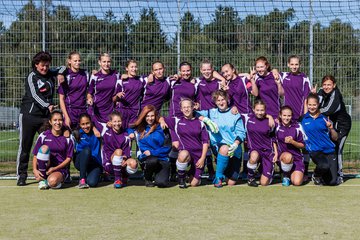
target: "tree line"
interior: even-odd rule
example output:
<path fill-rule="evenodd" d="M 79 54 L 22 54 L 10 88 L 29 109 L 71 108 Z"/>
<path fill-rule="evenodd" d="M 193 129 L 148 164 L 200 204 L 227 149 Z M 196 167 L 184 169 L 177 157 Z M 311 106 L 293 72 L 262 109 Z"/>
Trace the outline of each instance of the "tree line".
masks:
<path fill-rule="evenodd" d="M 198 64 L 205 58 L 210 59 L 218 70 L 222 64 L 229 62 L 235 65 L 240 72 L 247 72 L 256 57 L 263 55 L 268 57 L 272 66 L 286 71 L 286 60 L 289 55 L 296 54 L 302 57 L 303 71 L 308 72 L 309 56 L 309 30 L 310 24 L 309 20 L 296 21 L 295 10 L 291 8 L 283 11 L 275 9 L 264 15 L 256 15 L 250 14 L 242 19 L 236 9 L 232 7 L 219 5 L 215 10 L 209 23 L 202 23 L 200 19 L 196 17 L 196 10 L 182 13 L 180 21 L 180 46 L 181 60 L 186 60 L 194 64 L 194 71 L 198 73 Z M 143 8 L 137 21 L 129 13 L 125 13 L 120 20 L 110 8 L 102 17 L 91 15 L 77 15 L 72 12 L 70 7 L 62 5 L 52 6 L 51 1 L 47 1 L 46 16 L 46 48 L 54 57 L 53 66 L 64 65 L 66 55 L 74 49 L 81 53 L 85 67 L 89 69 L 97 68 L 97 58 L 99 53 L 106 51 L 112 54 L 115 68 L 121 70 L 120 66 L 124 66 L 126 60 L 133 58 L 139 62 L 140 73 L 150 72 L 151 63 L 155 60 L 162 60 L 167 67 L 169 74 L 176 72 L 177 58 L 177 34 L 164 32 L 157 13 L 153 8 Z M 3 105 L 9 105 L 21 98 L 24 78 L 30 69 L 31 59 L 34 54 L 42 49 L 42 9 L 31 0 L 17 13 L 17 19 L 7 28 L 0 21 L 0 44 L 1 48 L 0 63 L 0 98 Z M 357 95 L 360 78 L 359 35 L 359 30 L 353 28 L 352 24 L 335 19 L 325 26 L 318 22 L 313 26 L 314 38 L 314 82 L 318 83 L 324 74 L 333 74 L 337 79 L 344 95 L 348 97 Z"/>

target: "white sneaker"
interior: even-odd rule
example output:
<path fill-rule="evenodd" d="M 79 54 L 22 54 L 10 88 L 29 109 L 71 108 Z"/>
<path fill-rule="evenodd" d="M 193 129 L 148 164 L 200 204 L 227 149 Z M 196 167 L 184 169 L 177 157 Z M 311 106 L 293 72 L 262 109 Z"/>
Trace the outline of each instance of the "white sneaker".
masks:
<path fill-rule="evenodd" d="M 38 186 L 39 190 L 45 190 L 49 188 L 49 186 L 47 180 L 41 180 L 40 182 L 39 180 Z"/>

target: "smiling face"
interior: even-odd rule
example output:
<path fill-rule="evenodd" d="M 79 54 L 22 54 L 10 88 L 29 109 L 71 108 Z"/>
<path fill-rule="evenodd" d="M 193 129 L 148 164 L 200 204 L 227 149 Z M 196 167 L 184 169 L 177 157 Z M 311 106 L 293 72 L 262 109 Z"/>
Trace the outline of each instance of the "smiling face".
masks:
<path fill-rule="evenodd" d="M 126 71 L 129 77 L 133 77 L 137 76 L 137 69 L 138 71 L 137 63 L 135 62 L 130 62 L 126 68 Z"/>
<path fill-rule="evenodd" d="M 187 100 L 183 100 L 181 103 L 181 111 L 185 117 L 189 119 L 193 117 L 193 113 L 194 107 L 191 101 Z"/>
<path fill-rule="evenodd" d="M 332 80 L 325 80 L 322 84 L 322 88 L 325 93 L 328 94 L 334 90 L 336 86 Z"/>
<path fill-rule="evenodd" d="M 230 66 L 229 64 L 225 64 L 222 68 L 221 70 L 222 72 L 223 77 L 227 80 L 231 80 L 235 79 L 236 75 L 235 73 L 235 69 Z"/>
<path fill-rule="evenodd" d="M 256 118 L 261 119 L 263 119 L 266 115 L 266 109 L 265 105 L 261 104 L 256 104 L 253 110 L 256 117 Z"/>
<path fill-rule="evenodd" d="M 262 76 L 266 76 L 268 72 L 267 69 L 268 67 L 264 61 L 260 60 L 256 62 L 255 69 L 258 74 L 258 75 Z"/>
<path fill-rule="evenodd" d="M 224 111 L 228 109 L 228 104 L 227 99 L 222 96 L 218 96 L 215 103 L 218 108 L 220 111 Z"/>
<path fill-rule="evenodd" d="M 212 77 L 213 68 L 212 67 L 210 63 L 205 63 L 201 64 L 201 66 L 200 71 L 203 77 L 207 80 L 211 79 Z"/>
<path fill-rule="evenodd" d="M 92 129 L 92 125 L 90 119 L 87 117 L 82 117 L 80 120 L 79 125 L 80 123 L 80 127 L 86 134 L 90 133 L 91 129 Z"/>
<path fill-rule="evenodd" d="M 192 74 L 191 71 L 191 67 L 188 65 L 184 65 L 182 66 L 181 66 L 180 70 L 180 74 L 181 78 L 186 79 L 184 80 L 188 80 L 190 79 Z"/>
<path fill-rule="evenodd" d="M 68 59 L 68 64 L 72 71 L 74 72 L 78 72 L 80 70 L 81 64 L 81 58 L 79 54 L 75 54 L 71 55 L 70 59 Z"/>
<path fill-rule="evenodd" d="M 318 111 L 319 103 L 317 100 L 318 99 L 313 98 L 309 98 L 307 101 L 307 105 L 309 113 L 312 115 L 316 115 Z"/>
<path fill-rule="evenodd" d="M 164 76 L 165 69 L 162 63 L 154 63 L 152 67 L 152 72 L 154 76 L 158 79 L 162 79 Z"/>
<path fill-rule="evenodd" d="M 154 125 L 155 121 L 155 111 L 151 111 L 147 113 L 145 119 L 147 124 L 151 126 Z"/>
<path fill-rule="evenodd" d="M 104 74 L 109 72 L 110 71 L 111 63 L 111 58 L 108 56 L 101 56 L 100 60 L 98 62 L 100 66 L 101 70 Z"/>
<path fill-rule="evenodd" d="M 53 131 L 57 132 L 61 131 L 63 124 L 63 117 L 60 113 L 57 113 L 53 114 L 50 120 L 49 121 L 49 122 L 51 126 Z"/>
<path fill-rule="evenodd" d="M 46 75 L 48 72 L 50 66 L 50 62 L 47 62 L 41 61 L 37 64 L 35 64 L 35 67 L 38 72 L 42 75 Z"/>
<path fill-rule="evenodd" d="M 300 67 L 300 60 L 297 58 L 294 57 L 290 59 L 288 63 L 288 66 L 291 72 L 292 73 L 297 74 L 295 73 L 299 73 Z"/>
<path fill-rule="evenodd" d="M 283 109 L 280 114 L 280 118 L 282 123 L 286 126 L 288 126 L 290 124 L 292 117 L 292 111 L 289 109 Z"/>
<path fill-rule="evenodd" d="M 115 132 L 120 132 L 122 124 L 122 120 L 120 116 L 114 115 L 113 115 L 110 122 L 111 122 L 112 128 Z"/>

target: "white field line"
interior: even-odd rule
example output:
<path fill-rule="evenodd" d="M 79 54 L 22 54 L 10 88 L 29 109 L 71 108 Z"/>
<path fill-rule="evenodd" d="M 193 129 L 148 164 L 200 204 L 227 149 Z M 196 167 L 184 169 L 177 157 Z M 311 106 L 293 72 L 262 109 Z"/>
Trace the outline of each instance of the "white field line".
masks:
<path fill-rule="evenodd" d="M 9 141 L 12 141 L 20 139 L 18 138 L 12 138 L 8 139 L 0 140 L 0 144 L 1 143 Z"/>

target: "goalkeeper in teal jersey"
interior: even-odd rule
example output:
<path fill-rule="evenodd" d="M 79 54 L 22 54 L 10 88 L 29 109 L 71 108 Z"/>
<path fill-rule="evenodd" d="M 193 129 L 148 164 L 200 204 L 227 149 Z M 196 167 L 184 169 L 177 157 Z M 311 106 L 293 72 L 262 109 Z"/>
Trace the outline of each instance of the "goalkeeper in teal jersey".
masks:
<path fill-rule="evenodd" d="M 228 96 L 226 92 L 221 90 L 218 90 L 212 94 L 213 100 L 218 108 L 208 110 L 198 111 L 199 117 L 208 127 L 210 131 L 210 140 L 214 155 L 217 155 L 217 164 L 214 182 L 214 187 L 222 187 L 224 181 L 226 181 L 228 185 L 235 185 L 238 178 L 241 165 L 242 150 L 240 145 L 243 141 L 245 137 L 246 131 L 240 114 L 233 114 L 228 104 Z"/>

